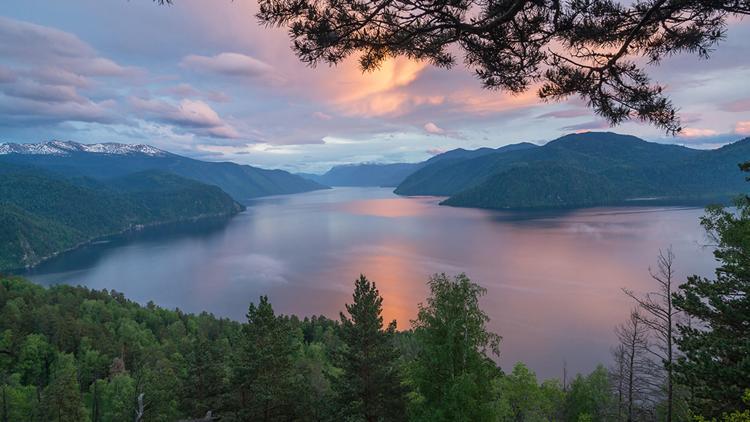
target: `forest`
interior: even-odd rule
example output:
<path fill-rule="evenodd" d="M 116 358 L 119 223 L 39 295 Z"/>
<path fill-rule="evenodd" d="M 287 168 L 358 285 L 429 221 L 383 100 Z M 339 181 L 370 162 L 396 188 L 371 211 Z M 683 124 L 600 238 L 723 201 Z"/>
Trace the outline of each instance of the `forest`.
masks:
<path fill-rule="evenodd" d="M 709 207 L 701 222 L 714 245 L 718 264 L 714 280 L 695 276 L 682 280 L 674 280 L 673 255 L 669 248 L 660 254 L 653 276 L 653 293 L 642 295 L 626 290 L 634 305 L 631 317 L 615 329 L 619 343 L 612 345 L 612 362 L 589 373 L 541 382 L 522 362 L 503 370 L 495 362 L 501 351 L 501 337 L 487 329 L 488 318 L 479 304 L 486 291 L 463 274 L 451 277 L 440 273 L 428 278 L 429 293 L 408 330 L 399 331 L 395 323 L 382 320 L 383 300 L 375 284 L 362 275 L 355 281 L 352 299 L 338 319 L 277 315 L 266 296 L 249 305 L 245 322 L 160 308 L 152 303 L 142 306 L 116 292 L 61 285 L 44 288 L 18 277 L 5 276 L 0 279 L 0 421 L 334 421 L 750 421 L 750 197 L 740 197 L 735 208 Z"/>

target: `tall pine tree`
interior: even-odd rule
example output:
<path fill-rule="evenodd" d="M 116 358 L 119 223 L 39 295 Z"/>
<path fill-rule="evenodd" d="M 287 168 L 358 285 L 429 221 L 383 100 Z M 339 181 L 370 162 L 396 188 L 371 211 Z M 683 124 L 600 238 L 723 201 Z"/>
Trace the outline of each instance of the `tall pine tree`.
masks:
<path fill-rule="evenodd" d="M 382 305 L 383 300 L 374 283 L 369 281 L 364 275 L 360 275 L 359 279 L 355 281 L 353 303 L 345 305 L 348 315 L 340 314 L 341 323 L 340 332 L 346 347 L 341 351 L 338 362 L 343 371 L 333 382 L 342 413 L 342 417 L 347 420 L 363 420 L 368 422 L 405 420 L 405 392 L 400 375 L 397 361 L 399 356 L 394 344 L 394 336 L 396 329 L 396 320 L 392 321 L 387 328 L 383 328 Z"/>
<path fill-rule="evenodd" d="M 716 270 L 714 280 L 697 276 L 691 276 L 674 297 L 674 306 L 690 317 L 690 324 L 678 325 L 680 335 L 677 340 L 679 348 L 685 355 L 678 360 L 675 370 L 679 381 L 692 390 L 691 408 L 694 413 L 709 417 L 718 416 L 725 412 L 747 409 L 749 404 L 742 402 L 743 391 L 750 385 L 750 197 L 744 196 L 736 200 L 736 210 L 729 210 L 722 207 L 709 207 L 701 222 L 716 245 L 714 254 L 720 265 Z M 749 171 L 746 164 L 742 170 Z"/>

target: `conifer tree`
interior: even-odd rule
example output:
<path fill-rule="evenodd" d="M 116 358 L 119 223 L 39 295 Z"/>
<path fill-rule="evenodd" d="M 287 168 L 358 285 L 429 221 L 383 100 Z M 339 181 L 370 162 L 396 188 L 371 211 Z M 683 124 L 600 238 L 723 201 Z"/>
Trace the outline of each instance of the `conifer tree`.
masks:
<path fill-rule="evenodd" d="M 238 389 L 239 397 L 240 416 L 242 420 L 265 421 L 294 419 L 289 415 L 293 408 L 292 403 L 294 392 L 294 358 L 299 346 L 299 339 L 295 338 L 287 319 L 275 315 L 267 296 L 261 296 L 257 306 L 251 303 L 247 315 L 248 323 L 243 326 L 243 337 L 241 347 L 235 363 L 233 384 Z"/>
<path fill-rule="evenodd" d="M 687 281 L 674 296 L 674 306 L 690 317 L 690 324 L 678 325 L 680 335 L 677 340 L 678 346 L 684 356 L 680 357 L 675 368 L 678 381 L 691 388 L 692 396 L 689 402 L 692 412 L 709 417 L 719 417 L 723 412 L 740 411 L 748 408 L 748 404 L 742 401 L 743 392 L 750 384 L 750 197 L 744 196 L 736 200 L 736 211 L 717 206 L 708 208 L 701 222 L 716 246 L 714 254 L 720 265 L 715 272 L 715 279 L 696 276 L 689 277 Z M 748 171 L 747 164 L 742 169 Z"/>
<path fill-rule="evenodd" d="M 394 336 L 396 329 L 396 320 L 392 321 L 387 328 L 383 328 L 382 304 L 383 300 L 374 282 L 370 282 L 363 274 L 355 282 L 352 304 L 346 304 L 347 315 L 341 312 L 341 336 L 346 346 L 339 356 L 339 363 L 343 371 L 339 377 L 335 378 L 333 383 L 340 405 L 342 416 L 370 422 L 401 420 L 405 419 L 405 393 L 400 375 L 397 361 L 399 356 L 394 344 Z"/>

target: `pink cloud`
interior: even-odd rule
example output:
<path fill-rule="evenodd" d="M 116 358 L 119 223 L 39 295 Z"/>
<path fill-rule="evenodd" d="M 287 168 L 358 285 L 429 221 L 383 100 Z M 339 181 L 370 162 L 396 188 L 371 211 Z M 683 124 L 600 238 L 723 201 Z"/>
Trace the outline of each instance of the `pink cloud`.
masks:
<path fill-rule="evenodd" d="M 216 73 L 229 76 L 253 78 L 270 75 L 274 70 L 272 66 L 262 61 L 250 56 L 238 53 L 225 52 L 213 56 L 187 55 L 180 63 L 183 67 L 204 72 Z"/>
<path fill-rule="evenodd" d="M 441 128 L 434 123 L 433 122 L 429 122 L 424 125 L 424 129 L 427 133 L 434 134 L 445 134 L 445 129 Z"/>
<path fill-rule="evenodd" d="M 690 138 L 701 137 L 715 136 L 720 133 L 711 129 L 693 128 L 684 128 L 680 131 L 679 136 L 684 137 Z"/>
<path fill-rule="evenodd" d="M 743 135 L 750 135 L 750 121 L 738 121 L 735 126 L 735 133 Z"/>
<path fill-rule="evenodd" d="M 733 112 L 745 112 L 750 111 L 750 99 L 742 99 L 740 100 L 733 101 L 721 105 L 720 109 L 724 111 Z"/>
<path fill-rule="evenodd" d="M 330 115 L 319 111 L 317 111 L 312 114 L 316 119 L 327 121 L 331 120 L 334 118 Z"/>

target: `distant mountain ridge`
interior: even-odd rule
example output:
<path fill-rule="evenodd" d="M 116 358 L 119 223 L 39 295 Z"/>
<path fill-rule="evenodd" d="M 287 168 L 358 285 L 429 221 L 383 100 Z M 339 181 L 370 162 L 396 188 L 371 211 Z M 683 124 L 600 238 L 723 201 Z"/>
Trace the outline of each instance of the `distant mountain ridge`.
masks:
<path fill-rule="evenodd" d="M 147 145 L 135 145 L 114 143 L 83 144 L 70 141 L 52 141 L 34 144 L 0 143 L 0 162 L 36 166 L 67 177 L 80 176 L 103 180 L 124 176 L 133 173 L 151 170 L 162 171 L 198 181 L 206 184 L 218 186 L 236 200 L 241 201 L 262 196 L 296 193 L 328 188 L 320 184 L 297 176 L 282 170 L 269 170 L 228 162 L 210 162 L 197 160 L 175 154 Z"/>
<path fill-rule="evenodd" d="M 0 143 L 0 155 L 13 154 L 40 155 L 67 155 L 77 152 L 84 152 L 102 154 L 114 154 L 118 155 L 137 154 L 141 154 L 153 156 L 164 156 L 170 153 L 148 145 L 138 144 L 105 143 L 87 144 L 76 143 L 78 142 L 53 140 L 48 142 L 40 143 L 23 144 L 15 143 Z"/>
<path fill-rule="evenodd" d="M 327 172 L 321 175 L 306 173 L 300 173 L 299 175 L 313 181 L 330 186 L 395 187 L 402 183 L 406 178 L 423 167 L 440 161 L 471 158 L 488 154 L 533 148 L 538 146 L 527 142 L 508 145 L 494 149 L 487 147 L 471 150 L 460 148 L 438 154 L 425 161 L 417 163 L 372 163 L 350 164 L 334 166 Z"/>
<path fill-rule="evenodd" d="M 654 198 L 665 202 L 686 200 L 707 201 L 733 196 L 748 190 L 743 176 L 738 170 L 738 163 L 750 160 L 750 140 L 745 139 L 715 150 L 698 150 L 676 145 L 649 142 L 633 136 L 606 132 L 591 132 L 563 136 L 540 147 L 435 163 L 425 166 L 405 179 L 394 192 L 403 195 L 431 195 L 450 196 L 443 204 L 458 206 L 493 208 L 579 207 L 624 203 L 637 198 Z"/>

